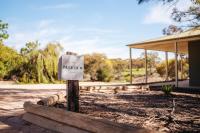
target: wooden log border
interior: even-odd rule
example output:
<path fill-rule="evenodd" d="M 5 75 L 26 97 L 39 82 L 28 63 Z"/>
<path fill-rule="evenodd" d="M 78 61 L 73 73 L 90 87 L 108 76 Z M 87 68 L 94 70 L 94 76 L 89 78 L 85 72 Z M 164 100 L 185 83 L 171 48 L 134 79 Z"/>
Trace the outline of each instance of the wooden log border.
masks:
<path fill-rule="evenodd" d="M 83 114 L 67 111 L 64 110 L 51 107 L 43 106 L 31 103 L 32 102 L 25 102 L 24 105 L 24 109 L 27 113 L 23 116 L 23 119 L 40 126 L 46 128 L 60 132 L 67 132 L 68 128 L 72 133 L 76 133 L 76 131 L 80 131 L 80 133 L 84 132 L 103 133 L 153 133 L 153 132 L 146 129 L 136 127 L 132 127 L 124 124 L 120 124 L 105 120 L 95 119 L 92 117 Z M 73 128 L 77 128 L 78 129 L 73 129 Z"/>

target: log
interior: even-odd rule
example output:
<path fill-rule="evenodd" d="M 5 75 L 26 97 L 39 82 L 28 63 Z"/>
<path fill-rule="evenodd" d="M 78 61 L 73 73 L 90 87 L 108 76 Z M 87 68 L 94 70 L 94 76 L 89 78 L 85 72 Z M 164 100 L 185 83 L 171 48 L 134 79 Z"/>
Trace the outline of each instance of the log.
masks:
<path fill-rule="evenodd" d="M 39 116 L 31 113 L 26 113 L 23 115 L 23 119 L 29 122 L 37 125 L 41 127 L 49 129 L 55 131 L 62 133 L 66 133 L 66 131 L 70 133 L 89 133 L 88 131 L 82 130 L 75 127 L 70 126 L 59 122 L 48 119 L 44 117 Z"/>
<path fill-rule="evenodd" d="M 86 115 L 73 112 L 67 111 L 60 109 L 53 108 L 44 106 L 37 105 L 30 102 L 26 102 L 25 101 L 24 106 L 25 111 L 53 120 L 58 122 L 63 123 L 67 125 L 76 127 L 80 129 L 86 130 L 91 132 L 100 133 L 134 133 L 150 133 L 151 131 L 141 128 L 133 127 L 123 124 L 119 124 L 105 120 L 98 120 L 93 118 Z"/>
<path fill-rule="evenodd" d="M 64 94 L 62 93 L 57 93 L 59 94 L 55 94 L 46 98 L 42 99 L 36 103 L 39 105 L 50 106 L 57 104 L 56 103 L 66 102 L 66 99 Z"/>

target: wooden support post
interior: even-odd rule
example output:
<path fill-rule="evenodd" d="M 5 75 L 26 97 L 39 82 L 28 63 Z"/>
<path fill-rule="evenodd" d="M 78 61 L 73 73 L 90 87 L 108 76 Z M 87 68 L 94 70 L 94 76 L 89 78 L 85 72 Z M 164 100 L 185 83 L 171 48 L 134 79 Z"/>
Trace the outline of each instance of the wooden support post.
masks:
<path fill-rule="evenodd" d="M 132 84 L 132 49 L 130 47 L 129 51 L 130 57 L 130 84 Z"/>
<path fill-rule="evenodd" d="M 79 81 L 77 80 L 68 80 L 68 83 L 66 80 L 67 86 L 67 110 L 75 112 L 79 112 Z M 77 55 L 76 53 L 68 52 L 65 53 L 68 55 Z"/>
<path fill-rule="evenodd" d="M 166 62 L 166 81 L 168 81 L 168 77 L 169 71 L 168 73 L 169 68 L 168 59 L 168 52 L 166 50 L 165 54 Z"/>
<path fill-rule="evenodd" d="M 181 75 L 181 79 L 183 79 L 183 54 L 180 54 L 180 63 Z"/>
<path fill-rule="evenodd" d="M 176 41 L 174 45 L 175 45 L 175 86 L 178 87 L 178 45 Z"/>
<path fill-rule="evenodd" d="M 148 70 L 147 62 L 148 64 L 147 59 L 147 50 L 145 48 L 145 83 L 148 83 L 148 71 L 147 68 Z"/>

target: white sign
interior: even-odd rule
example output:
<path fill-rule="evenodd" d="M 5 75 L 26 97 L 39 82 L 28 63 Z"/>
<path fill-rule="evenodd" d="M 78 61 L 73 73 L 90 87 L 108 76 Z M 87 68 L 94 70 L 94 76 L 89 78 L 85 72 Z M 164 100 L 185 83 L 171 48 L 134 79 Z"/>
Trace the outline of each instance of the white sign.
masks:
<path fill-rule="evenodd" d="M 61 80 L 83 80 L 84 63 L 84 58 L 83 56 L 71 55 L 62 55 L 59 60 L 58 69 L 58 79 Z"/>

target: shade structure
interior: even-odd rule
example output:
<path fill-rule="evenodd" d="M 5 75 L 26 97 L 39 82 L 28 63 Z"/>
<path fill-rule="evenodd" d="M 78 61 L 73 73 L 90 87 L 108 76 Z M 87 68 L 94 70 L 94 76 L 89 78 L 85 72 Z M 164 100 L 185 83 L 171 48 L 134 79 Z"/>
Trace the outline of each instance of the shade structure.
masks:
<path fill-rule="evenodd" d="M 199 59 L 200 55 L 200 27 L 196 27 L 196 28 L 191 29 L 184 32 L 173 35 L 165 36 L 158 38 L 140 42 L 134 43 L 127 45 L 130 49 L 130 51 L 131 51 L 132 48 L 140 49 L 144 49 L 146 53 L 147 49 L 148 50 L 165 51 L 166 53 L 169 52 L 174 52 L 175 54 L 175 77 L 176 87 L 178 87 L 178 79 L 179 81 L 178 74 L 178 55 L 181 54 L 188 54 L 189 56 L 189 82 L 191 86 L 198 85 L 200 86 L 200 72 L 199 67 L 200 69 L 200 63 Z M 148 83 L 148 74 L 146 71 L 145 76 L 146 82 L 144 83 Z M 146 60 L 145 63 L 145 69 L 147 72 L 147 62 Z M 167 64 L 168 57 L 166 57 L 166 65 L 168 65 L 168 62 Z M 168 66 L 166 66 L 166 71 L 168 74 Z M 130 53 L 130 56 L 132 60 L 132 56 L 131 52 Z M 147 61 L 147 56 L 145 56 L 145 58 Z M 130 75 L 132 78 L 132 72 L 131 70 L 131 75 Z M 132 67 L 130 69 L 132 70 Z M 167 74 L 166 74 L 167 76 L 169 75 Z"/>
<path fill-rule="evenodd" d="M 171 52 L 175 52 L 174 45 L 175 41 L 178 45 L 178 51 L 176 52 L 184 54 L 188 54 L 188 47 L 189 41 L 193 41 L 200 40 L 200 27 L 197 28 L 194 28 L 178 34 L 165 36 L 157 38 L 144 41 L 140 42 L 133 43 L 128 45 L 127 46 L 131 48 L 145 49 L 148 50 L 164 51 Z"/>

